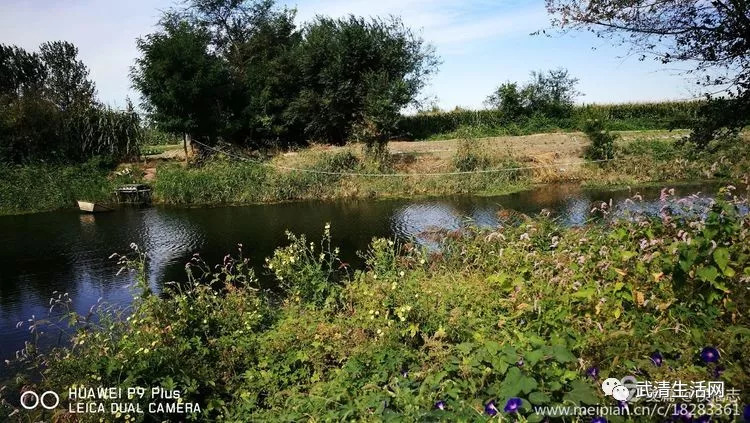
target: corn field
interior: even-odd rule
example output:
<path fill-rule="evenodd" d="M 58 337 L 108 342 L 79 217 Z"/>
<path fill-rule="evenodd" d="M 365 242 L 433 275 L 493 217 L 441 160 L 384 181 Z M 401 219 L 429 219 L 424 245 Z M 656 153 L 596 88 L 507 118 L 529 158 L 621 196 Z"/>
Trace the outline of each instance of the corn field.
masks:
<path fill-rule="evenodd" d="M 448 112 L 434 112 L 405 116 L 401 121 L 398 128 L 398 136 L 410 139 L 424 139 L 441 134 L 454 132 L 463 127 L 474 128 L 482 128 L 499 133 L 520 134 L 533 132 L 538 129 L 550 128 L 565 130 L 579 130 L 586 119 L 595 118 L 608 121 L 612 130 L 641 130 L 683 128 L 694 118 L 701 102 L 697 101 L 684 102 L 634 103 L 601 105 L 597 104 L 580 105 L 574 106 L 567 117 L 552 117 L 541 115 L 522 116 L 511 119 L 498 110 L 459 110 Z"/>

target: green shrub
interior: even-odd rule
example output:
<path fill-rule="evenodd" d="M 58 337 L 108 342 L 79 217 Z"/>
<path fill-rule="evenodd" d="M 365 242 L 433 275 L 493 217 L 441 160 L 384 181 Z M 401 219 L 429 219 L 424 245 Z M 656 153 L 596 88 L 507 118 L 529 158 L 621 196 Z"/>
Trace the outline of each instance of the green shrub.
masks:
<path fill-rule="evenodd" d="M 609 160 L 614 158 L 614 143 L 617 137 L 606 129 L 604 122 L 598 119 L 589 119 L 584 124 L 583 131 L 592 143 L 586 150 L 586 158 L 593 160 Z"/>
<path fill-rule="evenodd" d="M 490 165 L 490 161 L 484 151 L 484 146 L 481 141 L 473 137 L 468 133 L 462 133 L 456 151 L 452 160 L 454 166 L 458 171 L 467 172 L 486 168 Z"/>
<path fill-rule="evenodd" d="M 0 214 L 15 214 L 75 207 L 77 199 L 100 202 L 113 202 L 114 189 L 120 184 L 136 182 L 137 177 L 131 174 L 109 177 L 114 165 L 109 159 L 95 158 L 82 164 L 76 165 L 47 165 L 41 164 L 20 166 L 0 164 Z"/>

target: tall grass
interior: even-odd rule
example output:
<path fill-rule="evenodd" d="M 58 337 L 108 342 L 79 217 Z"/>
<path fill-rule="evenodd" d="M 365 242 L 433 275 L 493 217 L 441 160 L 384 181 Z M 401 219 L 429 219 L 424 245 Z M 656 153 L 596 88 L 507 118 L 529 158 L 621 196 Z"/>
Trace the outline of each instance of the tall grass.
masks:
<path fill-rule="evenodd" d="M 108 201 L 112 199 L 114 189 L 119 183 L 129 182 L 129 177 L 109 178 L 112 167 L 112 163 L 98 159 L 94 159 L 79 165 L 29 165 L 25 166 L 5 165 L 0 165 L 0 214 L 15 214 L 74 207 L 76 200 L 82 199 L 94 201 Z"/>

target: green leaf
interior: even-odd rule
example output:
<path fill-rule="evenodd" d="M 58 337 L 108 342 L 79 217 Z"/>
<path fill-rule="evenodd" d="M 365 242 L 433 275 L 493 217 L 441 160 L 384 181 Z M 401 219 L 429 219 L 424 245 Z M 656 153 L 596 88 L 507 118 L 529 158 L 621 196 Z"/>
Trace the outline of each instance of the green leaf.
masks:
<path fill-rule="evenodd" d="M 594 287 L 588 287 L 590 288 L 581 289 L 573 294 L 572 295 L 573 297 L 578 298 L 584 298 L 588 299 L 592 298 L 596 291 Z"/>
<path fill-rule="evenodd" d="M 708 266 L 704 267 L 698 268 L 697 275 L 701 280 L 706 281 L 712 283 L 715 281 L 719 274 L 717 270 L 714 266 Z"/>
<path fill-rule="evenodd" d="M 501 385 L 498 396 L 505 398 L 517 396 L 522 392 L 527 394 L 537 388 L 538 384 L 535 379 L 522 374 L 522 373 L 518 367 L 511 367 L 508 371 Z"/>
<path fill-rule="evenodd" d="M 624 251 L 621 253 L 621 257 L 622 261 L 626 261 L 635 256 L 636 254 L 636 252 L 630 251 Z"/>
<path fill-rule="evenodd" d="M 599 399 L 594 389 L 588 384 L 579 380 L 575 380 L 571 382 L 572 390 L 565 394 L 564 400 L 573 402 L 577 404 L 582 403 L 591 405 L 599 403 Z"/>
<path fill-rule="evenodd" d="M 565 363 L 575 361 L 576 357 L 566 348 L 561 346 L 554 346 L 553 349 L 553 356 L 555 360 L 561 363 Z"/>
<path fill-rule="evenodd" d="M 546 394 L 541 392 L 531 392 L 528 397 L 529 402 L 530 402 L 535 405 L 544 404 L 549 402 L 550 401 L 550 397 Z"/>
<path fill-rule="evenodd" d="M 715 262 L 718 266 L 721 271 L 724 272 L 728 264 L 730 259 L 730 255 L 728 249 L 723 247 L 720 247 L 715 249 L 713 253 L 713 257 Z"/>
<path fill-rule="evenodd" d="M 529 352 L 525 354 L 525 359 L 529 364 L 533 365 L 535 364 L 544 357 L 544 353 L 541 349 L 537 349 Z"/>

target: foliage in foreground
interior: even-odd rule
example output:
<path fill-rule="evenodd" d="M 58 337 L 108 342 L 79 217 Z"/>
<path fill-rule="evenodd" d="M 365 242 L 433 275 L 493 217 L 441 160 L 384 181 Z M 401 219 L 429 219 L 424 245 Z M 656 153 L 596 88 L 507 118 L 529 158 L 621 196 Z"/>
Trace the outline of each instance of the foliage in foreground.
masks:
<path fill-rule="evenodd" d="M 30 344 L 24 355 L 26 364 L 45 375 L 40 382 L 24 381 L 28 389 L 65 391 L 70 385 L 161 386 L 183 390 L 187 401 L 199 401 L 206 414 L 185 416 L 188 420 L 251 421 L 388 421 L 481 420 L 495 413 L 510 420 L 540 421 L 543 417 L 532 412 L 532 405 L 617 404 L 598 389 L 604 378 L 634 374 L 641 380 L 721 380 L 738 389 L 750 386 L 750 357 L 746 354 L 750 331 L 747 289 L 750 282 L 750 216 L 738 214 L 748 204 L 732 197 L 732 189 L 723 190 L 706 214 L 691 208 L 692 198 L 674 201 L 665 189 L 659 216 L 635 215 L 585 227 L 566 230 L 545 216 L 493 229 L 470 228 L 433 235 L 441 250 L 426 251 L 415 246 L 375 238 L 366 254 L 367 268 L 352 274 L 331 245 L 328 226 L 321 244 L 310 243 L 303 237 L 290 236 L 290 245 L 276 251 L 265 265 L 284 289 L 272 306 L 269 293 L 255 289 L 255 278 L 243 257 L 228 257 L 212 270 L 196 256 L 187 264 L 188 282 L 169 286 L 166 296 L 151 295 L 140 278 L 141 291 L 128 318 L 101 306 L 97 320 L 72 314 L 66 316 L 77 329 L 71 346 L 42 354 Z M 136 248 L 134 256 L 121 258 L 123 264 L 142 273 L 145 259 Z M 710 358 L 701 353 L 706 347 L 718 350 Z M 595 213 L 610 213 L 605 203 Z M 507 402 L 514 410 L 502 411 Z"/>

